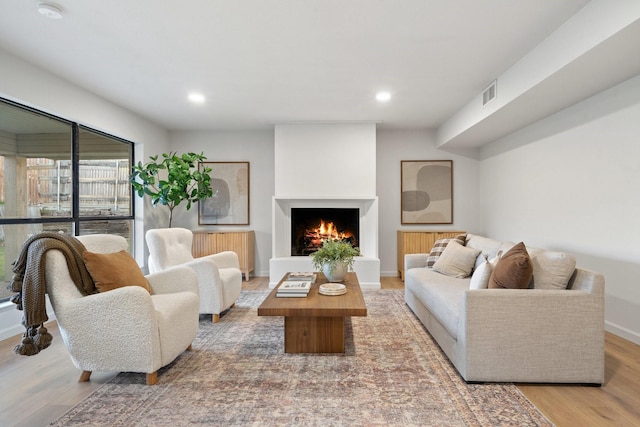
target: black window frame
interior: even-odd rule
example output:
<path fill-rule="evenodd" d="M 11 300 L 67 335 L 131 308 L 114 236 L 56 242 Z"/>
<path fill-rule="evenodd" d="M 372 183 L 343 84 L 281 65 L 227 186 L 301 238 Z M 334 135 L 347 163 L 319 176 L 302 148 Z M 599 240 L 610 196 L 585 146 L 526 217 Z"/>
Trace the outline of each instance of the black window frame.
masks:
<path fill-rule="evenodd" d="M 78 123 L 11 100 L 0 97 L 0 102 L 8 104 L 14 107 L 18 108 L 71 125 L 72 129 L 71 154 L 72 170 L 72 215 L 68 217 L 63 216 L 52 218 L 0 218 L 0 225 L 31 224 L 52 223 L 69 222 L 73 224 L 73 232 L 74 236 L 79 236 L 80 226 L 80 222 L 123 220 L 135 221 L 135 206 L 134 199 L 135 193 L 131 187 L 130 208 L 130 215 L 94 216 L 80 216 L 80 198 L 79 187 L 80 167 L 79 169 L 80 157 L 80 128 L 99 135 L 130 145 L 130 165 L 135 165 L 135 143 L 93 128 Z"/>
<path fill-rule="evenodd" d="M 17 108 L 30 113 L 60 122 L 71 127 L 71 171 L 72 191 L 70 216 L 66 215 L 51 217 L 27 218 L 0 218 L 0 226 L 7 225 L 24 225 L 58 223 L 69 224 L 74 236 L 81 236 L 82 225 L 93 222 L 129 221 L 132 227 L 130 231 L 131 239 L 131 251 L 135 250 L 135 243 L 132 238 L 135 234 L 135 194 L 133 187 L 129 184 L 130 191 L 129 196 L 129 207 L 128 214 L 115 214 L 96 216 L 82 216 L 80 206 L 80 195 L 81 132 L 88 132 L 128 146 L 129 174 L 135 162 L 135 143 L 127 140 L 93 128 L 23 104 L 1 97 L 0 102 L 13 108 Z M 0 303 L 6 302 L 9 298 L 1 298 Z"/>

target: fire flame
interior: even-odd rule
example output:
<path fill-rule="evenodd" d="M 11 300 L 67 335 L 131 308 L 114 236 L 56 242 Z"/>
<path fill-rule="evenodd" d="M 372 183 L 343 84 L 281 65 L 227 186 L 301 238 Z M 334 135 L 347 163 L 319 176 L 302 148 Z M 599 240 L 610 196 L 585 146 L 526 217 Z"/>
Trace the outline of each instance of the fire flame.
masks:
<path fill-rule="evenodd" d="M 318 250 L 326 240 L 342 240 L 347 241 L 356 247 L 357 243 L 355 236 L 351 230 L 340 231 L 333 222 L 320 219 L 320 221 L 316 228 L 311 227 L 305 229 L 304 234 L 301 238 L 304 242 L 302 252 L 306 254 L 314 252 Z"/>
<path fill-rule="evenodd" d="M 319 226 L 311 231 L 314 233 L 316 238 L 320 240 L 329 239 L 338 240 L 348 238 L 352 234 L 339 231 L 333 222 L 326 223 L 322 219 Z"/>

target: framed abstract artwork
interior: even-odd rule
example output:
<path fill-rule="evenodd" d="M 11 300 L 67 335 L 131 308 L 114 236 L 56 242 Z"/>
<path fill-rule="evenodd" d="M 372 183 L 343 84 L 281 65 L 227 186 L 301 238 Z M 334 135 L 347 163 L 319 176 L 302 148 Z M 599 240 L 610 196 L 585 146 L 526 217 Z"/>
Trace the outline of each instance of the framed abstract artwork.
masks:
<path fill-rule="evenodd" d="M 412 161 L 401 161 L 401 224 L 453 224 L 453 219 L 453 160 L 426 160 Z"/>
<path fill-rule="evenodd" d="M 248 162 L 201 162 L 199 167 L 205 166 L 213 169 L 210 173 L 213 193 L 212 197 L 200 201 L 198 209 L 199 225 L 249 225 L 250 166 Z"/>

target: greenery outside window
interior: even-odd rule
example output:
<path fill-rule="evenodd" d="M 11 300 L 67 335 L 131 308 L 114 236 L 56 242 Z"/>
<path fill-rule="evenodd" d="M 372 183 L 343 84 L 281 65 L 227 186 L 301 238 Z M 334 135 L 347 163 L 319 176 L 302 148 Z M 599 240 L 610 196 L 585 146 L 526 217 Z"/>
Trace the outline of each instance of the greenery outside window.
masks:
<path fill-rule="evenodd" d="M 122 235 L 132 243 L 134 217 L 131 186 L 128 179 L 133 161 L 133 143 L 0 98 L 0 303 L 8 300 L 12 293 L 5 289 L 12 277 L 11 264 L 18 254 L 23 242 L 31 235 L 43 231 L 55 231 L 75 235 L 110 233 Z"/>

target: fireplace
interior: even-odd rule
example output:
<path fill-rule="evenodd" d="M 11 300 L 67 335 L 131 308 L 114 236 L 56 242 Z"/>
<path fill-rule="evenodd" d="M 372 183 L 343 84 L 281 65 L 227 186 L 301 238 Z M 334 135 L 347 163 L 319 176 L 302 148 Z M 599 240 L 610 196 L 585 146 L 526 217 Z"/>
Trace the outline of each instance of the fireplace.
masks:
<path fill-rule="evenodd" d="M 311 256 L 301 256 L 311 251 L 305 247 L 301 249 L 297 243 L 300 233 L 319 228 L 321 219 L 327 227 L 331 222 L 338 233 L 353 233 L 362 256 L 356 256 L 353 269 L 362 288 L 380 289 L 380 261 L 378 251 L 378 201 L 376 189 L 377 176 L 376 171 L 377 158 L 376 151 L 376 123 L 344 123 L 280 123 L 275 125 L 274 142 L 274 194 L 272 200 L 272 252 L 269 264 L 269 287 L 275 287 L 287 272 L 315 271 Z M 316 214 L 313 222 L 302 226 L 302 232 L 291 223 L 296 221 L 294 212 L 299 208 L 353 210 L 355 219 L 344 223 L 342 218 L 324 214 Z M 319 149 L 324 153 L 339 153 L 340 159 L 348 159 L 348 166 L 342 161 L 324 161 L 313 170 L 309 168 L 310 160 Z"/>
<path fill-rule="evenodd" d="M 293 246 L 295 230 L 299 228 L 292 224 L 299 219 L 298 215 L 302 213 L 312 217 L 311 224 L 303 226 L 304 230 L 318 228 L 321 219 L 325 222 L 325 227 L 332 222 L 338 233 L 352 233 L 361 253 L 355 260 L 354 269 L 361 287 L 375 289 L 380 289 L 380 263 L 378 255 L 378 200 L 374 197 L 328 198 L 301 198 L 273 197 L 273 223 L 272 258 L 270 259 L 269 286 L 274 288 L 287 272 L 306 271 L 314 271 L 311 256 L 294 255 Z M 342 214 L 333 216 L 337 212 L 348 213 L 345 218 Z M 353 214 L 352 221 L 347 219 Z"/>
<path fill-rule="evenodd" d="M 291 256 L 307 256 L 315 252 L 322 245 L 322 241 L 326 239 L 338 239 L 347 241 L 355 247 L 359 247 L 359 208 L 291 208 Z"/>

